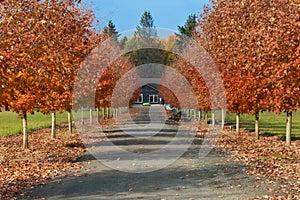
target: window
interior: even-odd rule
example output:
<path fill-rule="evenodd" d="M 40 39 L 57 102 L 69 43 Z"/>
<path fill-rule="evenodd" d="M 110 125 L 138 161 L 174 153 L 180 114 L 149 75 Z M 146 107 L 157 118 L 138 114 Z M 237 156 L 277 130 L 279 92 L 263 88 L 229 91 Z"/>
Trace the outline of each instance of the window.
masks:
<path fill-rule="evenodd" d="M 158 99 L 159 99 L 158 95 L 149 95 L 149 102 L 152 103 L 158 103 Z"/>
<path fill-rule="evenodd" d="M 140 96 L 136 101 L 136 103 L 143 103 L 143 94 L 140 94 Z"/>

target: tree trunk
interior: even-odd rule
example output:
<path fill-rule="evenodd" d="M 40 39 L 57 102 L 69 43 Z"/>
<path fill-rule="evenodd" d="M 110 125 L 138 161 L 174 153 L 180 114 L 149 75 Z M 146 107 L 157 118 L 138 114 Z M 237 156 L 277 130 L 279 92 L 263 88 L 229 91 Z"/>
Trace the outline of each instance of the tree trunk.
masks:
<path fill-rule="evenodd" d="M 101 108 L 101 117 L 104 118 L 104 112 L 105 112 L 104 108 Z"/>
<path fill-rule="evenodd" d="M 292 122 L 292 112 L 287 112 L 286 128 L 286 145 L 288 148 L 291 144 L 291 138 Z"/>
<path fill-rule="evenodd" d="M 259 132 L 259 112 L 257 113 L 255 113 L 255 131 L 256 139 L 259 140 L 260 139 Z"/>
<path fill-rule="evenodd" d="M 119 109 L 117 108 L 115 108 L 115 118 L 118 117 L 119 111 Z"/>
<path fill-rule="evenodd" d="M 54 139 L 56 138 L 56 113 L 54 112 L 51 113 L 52 117 L 51 132 L 51 138 Z"/>
<path fill-rule="evenodd" d="M 211 113 L 211 124 L 214 125 L 215 125 L 215 111 L 212 110 Z"/>
<path fill-rule="evenodd" d="M 204 116 L 205 123 L 209 122 L 208 121 L 208 113 L 209 112 L 205 111 Z"/>
<path fill-rule="evenodd" d="M 204 118 L 204 114 L 202 110 L 200 110 L 200 120 L 203 120 Z"/>
<path fill-rule="evenodd" d="M 240 114 L 237 114 L 236 117 L 236 133 L 239 134 L 240 132 Z"/>
<path fill-rule="evenodd" d="M 72 133 L 72 121 L 71 110 L 68 110 L 68 124 L 69 132 Z"/>
<path fill-rule="evenodd" d="M 115 109 L 113 108 L 111 108 L 111 118 L 114 118 L 115 116 Z"/>
<path fill-rule="evenodd" d="M 90 113 L 89 111 L 90 117 L 90 125 L 94 124 L 93 123 L 93 111 L 91 107 L 90 109 Z"/>
<path fill-rule="evenodd" d="M 222 109 L 221 112 L 222 117 L 221 115 L 222 118 L 221 121 L 221 129 L 224 130 L 225 122 L 225 109 Z"/>
<path fill-rule="evenodd" d="M 23 148 L 26 149 L 29 147 L 28 142 L 28 127 L 27 118 L 27 114 L 25 114 L 27 113 L 23 114 L 22 118 L 23 124 Z"/>
<path fill-rule="evenodd" d="M 80 109 L 81 115 L 81 123 L 83 126 L 84 122 L 84 112 L 82 108 Z"/>
<path fill-rule="evenodd" d="M 110 108 L 106 107 L 106 118 L 109 119 L 110 113 L 109 114 L 109 109 Z"/>
<path fill-rule="evenodd" d="M 99 108 L 96 108 L 96 114 L 97 122 L 99 122 Z"/>

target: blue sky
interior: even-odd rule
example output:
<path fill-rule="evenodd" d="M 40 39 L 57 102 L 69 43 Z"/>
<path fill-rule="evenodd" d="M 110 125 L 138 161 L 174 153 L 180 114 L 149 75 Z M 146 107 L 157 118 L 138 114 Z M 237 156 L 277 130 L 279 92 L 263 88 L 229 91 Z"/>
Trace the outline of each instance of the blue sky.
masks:
<path fill-rule="evenodd" d="M 154 20 L 155 27 L 169 29 L 173 31 L 177 31 L 177 25 L 183 25 L 190 14 L 197 14 L 203 9 L 203 5 L 207 5 L 209 2 L 209 0 L 84 0 L 88 7 L 93 9 L 96 15 L 98 20 L 100 20 L 100 28 L 102 28 L 106 25 L 109 20 L 112 20 L 116 27 L 119 32 L 129 31 L 127 30 L 135 29 L 138 24 L 141 17 L 145 10 L 150 11 Z"/>

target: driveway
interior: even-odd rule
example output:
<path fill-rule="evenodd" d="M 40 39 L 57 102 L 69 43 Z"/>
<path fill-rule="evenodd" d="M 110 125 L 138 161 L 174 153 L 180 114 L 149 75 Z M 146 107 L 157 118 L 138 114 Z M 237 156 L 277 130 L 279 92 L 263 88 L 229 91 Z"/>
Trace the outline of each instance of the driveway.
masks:
<path fill-rule="evenodd" d="M 77 162 L 83 162 L 85 168 L 80 172 L 72 174 L 65 177 L 56 178 L 44 185 L 29 190 L 31 193 L 27 199 L 39 199 L 43 198 L 50 199 L 122 199 L 156 199 L 160 200 L 165 199 L 185 199 L 189 200 L 196 199 L 250 199 L 258 196 L 271 195 L 268 191 L 268 186 L 256 182 L 256 177 L 247 175 L 244 171 L 247 167 L 243 163 L 236 161 L 228 161 L 228 157 L 224 152 L 213 148 L 206 157 L 199 157 L 199 151 L 201 151 L 203 138 L 197 136 L 191 140 L 184 137 L 188 135 L 188 130 L 183 130 L 179 136 L 180 127 L 171 121 L 167 121 L 163 107 L 159 106 L 151 106 L 150 112 L 148 107 L 141 107 L 141 113 L 132 121 L 127 121 L 118 128 L 114 128 L 105 130 L 106 140 L 97 145 L 103 153 L 97 153 L 93 155 L 89 153 L 84 154 Z M 169 145 L 171 148 L 164 151 L 159 151 Z M 173 148 L 175 152 L 169 153 Z M 191 145 L 187 144 L 191 141 Z M 184 148 L 188 145 L 187 149 Z"/>

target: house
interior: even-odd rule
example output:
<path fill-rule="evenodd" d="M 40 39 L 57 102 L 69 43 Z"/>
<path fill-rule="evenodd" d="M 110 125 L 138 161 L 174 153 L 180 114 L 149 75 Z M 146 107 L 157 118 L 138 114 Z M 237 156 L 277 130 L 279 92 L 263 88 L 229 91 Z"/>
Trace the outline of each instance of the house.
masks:
<path fill-rule="evenodd" d="M 142 86 L 141 91 L 141 93 L 139 99 L 137 99 L 135 103 L 138 104 L 148 103 L 153 104 L 164 104 L 164 101 L 162 97 L 160 96 L 159 95 L 159 85 L 155 84 L 149 84 Z"/>

